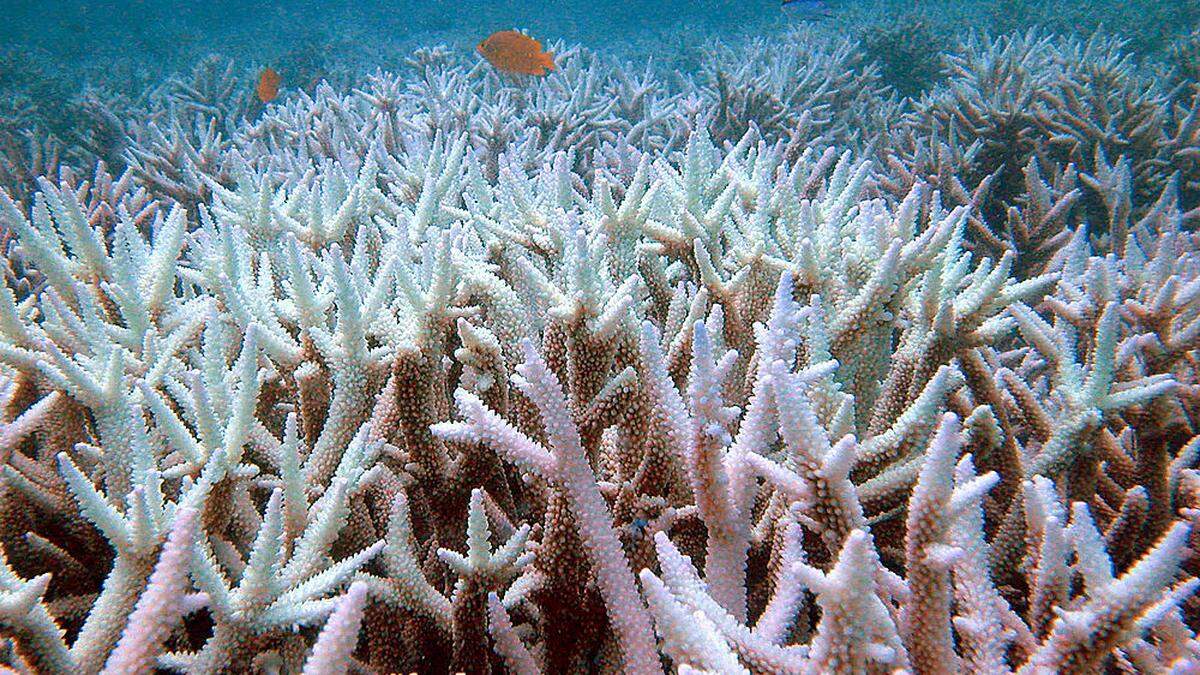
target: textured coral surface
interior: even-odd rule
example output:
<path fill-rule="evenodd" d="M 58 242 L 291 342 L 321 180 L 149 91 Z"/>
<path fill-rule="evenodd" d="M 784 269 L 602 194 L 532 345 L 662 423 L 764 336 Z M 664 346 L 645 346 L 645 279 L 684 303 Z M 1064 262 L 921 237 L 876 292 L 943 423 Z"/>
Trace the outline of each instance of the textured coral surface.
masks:
<path fill-rule="evenodd" d="M 215 58 L 137 98 L 91 91 L 66 130 L 17 100 L 0 127 L 0 241 L 8 255 L 0 303 L 0 664 L 27 673 L 707 672 L 712 673 L 1184 673 L 1200 671 L 1199 537 L 1200 287 L 1200 106 L 1191 39 L 1155 68 L 1103 33 L 1085 39 L 1032 31 L 954 42 L 927 26 L 881 26 L 861 43 L 810 28 L 708 50 L 685 75 L 627 67 L 581 48 L 553 45 L 558 68 L 545 78 L 506 76 L 448 49 L 416 50 L 400 71 L 306 85 L 285 79 L 283 96 L 264 107 L 244 71 Z M 906 81 L 878 54 L 913 53 Z"/>

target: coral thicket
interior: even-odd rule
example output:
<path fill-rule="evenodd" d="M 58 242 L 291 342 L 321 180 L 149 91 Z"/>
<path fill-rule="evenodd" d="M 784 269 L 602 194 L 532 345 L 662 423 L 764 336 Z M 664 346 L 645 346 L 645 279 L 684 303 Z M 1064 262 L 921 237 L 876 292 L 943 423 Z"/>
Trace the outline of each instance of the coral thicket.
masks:
<path fill-rule="evenodd" d="M 401 70 L 289 89 L 264 106 L 238 66 L 213 58 L 138 99 L 91 91 L 92 122 L 55 134 L 31 122 L 0 127 L 0 222 L 9 259 L 0 301 L 0 662 L 18 672 L 442 672 L 983 673 L 1190 672 L 1200 667 L 1199 564 L 1200 235 L 1190 229 L 1200 205 L 1200 100 L 1194 73 L 1180 66 L 1158 78 L 1115 37 L 1074 38 L 1036 31 L 967 39 L 930 55 L 896 23 L 873 34 L 871 48 L 809 28 L 711 51 L 686 78 L 630 68 L 579 47 L 553 46 L 558 68 L 544 79 L 507 76 L 441 48 L 416 51 Z M 871 52 L 910 50 L 920 68 L 901 87 Z"/>

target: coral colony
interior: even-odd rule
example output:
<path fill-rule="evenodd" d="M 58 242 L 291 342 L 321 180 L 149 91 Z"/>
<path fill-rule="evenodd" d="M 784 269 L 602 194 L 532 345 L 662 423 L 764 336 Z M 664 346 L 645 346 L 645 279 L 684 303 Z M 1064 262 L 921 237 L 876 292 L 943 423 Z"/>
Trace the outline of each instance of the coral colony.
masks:
<path fill-rule="evenodd" d="M 19 673 L 671 672 L 750 673 L 1195 673 L 1200 666 L 1199 470 L 1200 238 L 1190 230 L 1200 198 L 1200 110 L 1194 73 L 1179 65 L 1150 72 L 1112 38 L 1073 39 L 1033 33 L 960 42 L 918 98 L 900 101 L 858 43 L 801 29 L 779 44 L 756 43 L 709 53 L 692 79 L 620 66 L 578 48 L 552 45 L 556 69 L 543 77 L 503 75 L 467 53 L 421 50 L 397 73 L 301 90 L 284 75 L 278 101 L 265 105 L 253 95 L 257 72 L 210 61 L 134 103 L 89 92 L 95 114 L 65 142 L 31 124 L 5 131 L 0 210 L 9 262 L 0 292 L 0 661 Z"/>

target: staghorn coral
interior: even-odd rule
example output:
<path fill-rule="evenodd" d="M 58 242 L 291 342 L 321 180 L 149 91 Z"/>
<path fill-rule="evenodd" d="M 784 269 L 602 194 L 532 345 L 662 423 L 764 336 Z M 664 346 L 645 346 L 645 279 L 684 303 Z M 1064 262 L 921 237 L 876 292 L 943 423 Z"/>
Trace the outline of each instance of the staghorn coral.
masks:
<path fill-rule="evenodd" d="M 883 25 L 869 26 L 858 39 L 867 58 L 879 64 L 880 73 L 879 78 L 900 95 L 906 97 L 917 97 L 935 83 L 941 74 L 941 55 L 948 45 L 948 37 L 930 26 L 919 15 L 893 17 Z"/>
<path fill-rule="evenodd" d="M 1029 31 L 992 40 L 975 36 L 947 57 L 947 82 L 926 93 L 895 129 L 881 153 L 889 170 L 880 187 L 899 199 L 919 180 L 937 186 L 949 203 L 972 205 L 972 246 L 994 258 L 1009 250 L 1019 255 L 1018 275 L 1040 272 L 1073 228 L 1086 225 L 1099 245 L 1120 248 L 1130 227 L 1164 199 L 1179 199 L 1189 221 L 1195 217 L 1195 149 L 1198 114 L 1189 85 L 1170 86 L 1166 79 L 1154 77 L 1134 59 L 1121 40 L 1097 33 L 1085 40 Z"/>
<path fill-rule="evenodd" d="M 705 81 L 703 96 L 715 99 L 708 126 L 715 139 L 736 142 L 752 124 L 770 139 L 781 139 L 801 148 L 811 145 L 863 146 L 874 140 L 864 133 L 878 133 L 887 126 L 880 121 L 897 117 L 878 68 L 853 40 L 828 37 L 812 28 L 797 28 L 771 40 L 758 40 L 739 48 L 720 51 L 703 63 L 701 73 Z"/>
<path fill-rule="evenodd" d="M 796 71 L 799 46 L 768 68 L 680 96 L 649 70 L 635 74 L 571 49 L 553 76 L 526 84 L 458 64 L 441 50 L 416 53 L 406 76 L 379 72 L 349 93 L 328 84 L 292 95 L 248 122 L 219 68 L 194 87 L 172 86 L 169 113 L 125 129 L 130 168 L 36 176 L 29 198 L 0 192 L 0 220 L 22 265 L 0 290 L 0 630 L 4 665 L 25 672 L 663 672 L 988 672 L 1184 671 L 1197 667 L 1196 523 L 1200 242 L 1188 229 L 1188 181 L 1139 164 L 1140 146 L 1063 158 L 1036 133 L 1093 139 L 1067 115 L 1016 123 L 1029 151 L 996 167 L 997 140 L 959 140 L 960 109 L 929 93 L 929 135 L 910 126 L 881 164 L 828 144 L 868 144 L 875 72 L 827 74 L 859 57 L 844 43 Z M 993 46 L 986 59 L 1009 85 L 1062 75 L 1051 41 L 1025 36 Z M 1157 129 L 1152 153 L 1174 167 L 1184 146 L 1156 136 L 1180 110 L 1147 116 L 1117 88 L 1114 98 Z M 1082 77 L 1128 76 L 1128 64 L 1100 41 L 1063 46 L 1108 56 Z M 814 100 L 832 115 L 812 129 L 787 116 Z M 770 95 L 781 102 L 782 120 L 729 97 Z"/>
<path fill-rule="evenodd" d="M 651 672 L 663 667 L 784 672 L 952 668 L 1080 668 L 1115 660 L 1168 663 L 1195 649 L 1179 606 L 1194 586 L 1180 570 L 1190 527 L 1171 506 L 1191 461 L 1191 328 L 1157 320 L 1149 300 L 1195 284 L 1194 248 L 1172 201 L 1127 234 L 1126 259 L 1098 258 L 1079 234 L 1035 277 L 1013 280 L 1014 254 L 977 259 L 964 249 L 970 208 L 946 209 L 920 184 L 899 205 L 865 197 L 871 165 L 808 150 L 795 160 L 751 133 L 722 153 L 703 131 L 691 135 L 679 160 L 643 160 L 629 183 L 608 175 L 601 187 L 556 159 L 529 174 L 507 170 L 488 182 L 464 135 L 382 159 L 368 153 L 353 172 L 322 159 L 304 180 L 276 182 L 270 169 L 243 163 L 237 187 L 219 186 L 193 216 L 178 205 L 139 225 L 120 207 L 114 222 L 85 203 L 88 193 L 44 182 L 31 209 L 4 197 L 3 217 L 46 286 L 20 303 L 6 290 L 1 357 L 24 393 L 6 408 L 46 433 L 17 432 L 4 481 L 12 500 L 34 499 L 53 527 L 38 539 L 64 559 L 48 576 L 8 569 L 2 628 L 13 641 L 13 666 L 91 672 L 143 663 L 192 673 L 266 668 L 322 672 L 333 662 L 373 670 L 585 670 Z M 112 547 L 105 578 L 48 583 L 101 552 L 76 540 L 89 532 Z M 82 602 L 91 609 L 69 635 L 60 628 Z M 25 521 L 9 519 L 7 536 L 19 541 Z M 580 630 L 564 638 L 552 627 L 570 621 Z M 526 182 L 558 190 L 534 198 Z"/>

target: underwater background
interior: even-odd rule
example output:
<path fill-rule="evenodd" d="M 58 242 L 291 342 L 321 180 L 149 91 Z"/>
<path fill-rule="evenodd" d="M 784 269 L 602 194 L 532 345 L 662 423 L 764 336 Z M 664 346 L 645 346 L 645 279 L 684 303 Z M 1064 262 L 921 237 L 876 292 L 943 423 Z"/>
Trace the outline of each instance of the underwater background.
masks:
<path fill-rule="evenodd" d="M 493 31 L 509 28 L 528 30 L 545 42 L 579 43 L 615 57 L 672 56 L 677 51 L 703 51 L 707 40 L 773 36 L 788 26 L 811 21 L 849 37 L 860 38 L 868 30 L 919 22 L 941 39 L 956 40 L 976 31 L 993 35 L 1039 26 L 1054 32 L 1086 35 L 1101 27 L 1129 42 L 1131 51 L 1142 56 L 1160 55 L 1195 26 L 1200 10 L 1195 1 L 1072 2 L 1067 0 L 932 0 L 910 3 L 881 0 L 830 0 L 819 13 L 806 11 L 800 2 L 786 8 L 768 0 L 742 2 L 667 0 L 656 2 L 563 0 L 555 3 L 449 1 L 405 2 L 295 0 L 291 2 L 218 0 L 202 3 L 180 3 L 150 0 L 65 0 L 53 3 L 37 0 L 6 0 L 0 36 L 9 60 L 4 71 L 12 78 L 40 67 L 46 80 L 76 83 L 95 71 L 116 68 L 107 86 L 118 86 L 129 70 L 148 80 L 160 79 L 213 52 L 246 62 L 277 62 L 288 57 L 353 68 L 364 69 L 394 65 L 414 46 L 442 42 L 458 47 L 472 45 Z"/>
<path fill-rule="evenodd" d="M 860 73 L 881 95 L 869 103 L 876 120 L 858 131 L 873 136 L 922 106 L 917 103 L 925 94 L 934 98 L 955 90 L 953 61 L 994 40 L 1033 30 L 1039 38 L 1103 39 L 1109 57 L 1121 59 L 1123 68 L 1175 102 L 1197 75 L 1199 2 L 1195 0 L 1106 2 L 1050 0 L 933 0 L 916 4 L 877 0 L 780 3 L 667 0 L 663 2 L 589 2 L 570 0 L 552 3 L 492 2 L 258 2 L 223 0 L 201 3 L 66 0 L 52 4 L 35 0 L 6 0 L 0 34 L 0 147 L 8 148 L 10 174 L 22 139 L 51 142 L 54 159 L 82 166 L 99 157 L 115 170 L 129 163 L 131 130 L 162 114 L 176 84 L 204 97 L 219 95 L 203 87 L 228 88 L 228 96 L 251 92 L 263 67 L 281 72 L 283 94 L 312 93 L 321 81 L 342 89 L 358 86 L 373 72 L 404 72 L 415 49 L 444 46 L 448 57 L 468 65 L 481 60 L 473 46 L 495 31 L 517 27 L 548 45 L 575 47 L 613 67 L 641 69 L 648 63 L 665 96 L 716 88 L 716 73 L 734 70 L 717 62 L 716 54 L 741 51 L 740 79 L 754 79 L 771 68 L 808 68 L 799 64 L 782 65 L 793 51 L 811 63 L 830 50 L 847 49 L 834 67 L 841 78 Z M 227 131 L 262 112 L 256 108 L 250 116 L 223 110 L 219 116 Z M 748 62 L 755 50 L 777 65 Z"/>
<path fill-rule="evenodd" d="M 824 33 L 860 40 L 869 56 L 902 77 L 903 65 L 919 67 L 971 34 L 997 35 L 1037 27 L 1052 33 L 1087 36 L 1099 29 L 1125 42 L 1129 53 L 1148 60 L 1168 60 L 1181 49 L 1200 15 L 1200 5 L 1195 0 L 1084 2 L 1061 0 L 933 0 L 911 3 L 882 0 L 831 0 L 815 13 L 798 2 L 787 8 L 769 0 L 743 2 L 668 0 L 657 2 L 562 0 L 554 3 L 447 1 L 408 2 L 295 0 L 290 2 L 222 0 L 200 3 L 179 3 L 150 0 L 65 0 L 53 3 L 37 0 L 6 0 L 0 34 L 0 92 L 29 94 L 35 103 L 64 110 L 84 86 L 101 87 L 132 97 L 150 84 L 187 71 L 199 60 L 216 54 L 249 69 L 254 64 L 281 64 L 295 69 L 293 87 L 334 76 L 345 79 L 376 69 L 396 69 L 414 47 L 444 44 L 466 51 L 493 31 L 514 28 L 528 31 L 543 42 L 577 43 L 615 60 L 653 58 L 665 65 L 706 52 L 717 42 L 733 43 L 755 38 L 776 39 L 790 27 L 812 23 Z"/>
<path fill-rule="evenodd" d="M 771 1 L 555 2 L 327 2 L 304 0 L 284 3 L 220 0 L 198 4 L 148 1 L 6 0 L 0 34 L 0 133 L 6 146 L 17 136 L 54 137 L 67 157 L 101 156 L 113 168 L 124 163 L 119 131 L 113 125 L 161 106 L 164 86 L 201 77 L 197 69 L 228 69 L 229 86 L 251 91 L 259 71 L 266 66 L 282 73 L 284 93 L 312 92 L 322 80 L 341 88 L 356 86 L 374 71 L 402 72 L 415 49 L 444 44 L 455 59 L 475 62 L 474 45 L 495 31 L 514 28 L 526 31 L 543 43 L 579 47 L 609 64 L 638 67 L 650 62 L 657 78 L 677 92 L 685 80 L 702 87 L 713 85 L 713 54 L 759 42 L 768 55 L 794 49 L 814 56 L 843 40 L 855 55 L 839 68 L 870 73 L 871 83 L 888 90 L 879 105 L 918 98 L 939 88 L 954 88 L 945 58 L 961 55 L 971 40 L 987 40 L 1033 29 L 1043 36 L 1104 37 L 1139 75 L 1166 91 L 1195 73 L 1200 1 L 1075 2 L 1060 0 L 934 0 L 912 4 L 882 0 L 796 2 L 787 7 Z M 885 117 L 899 119 L 900 107 L 894 107 Z"/>

